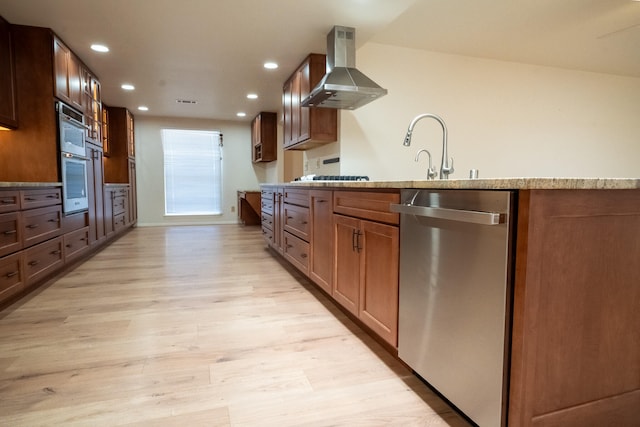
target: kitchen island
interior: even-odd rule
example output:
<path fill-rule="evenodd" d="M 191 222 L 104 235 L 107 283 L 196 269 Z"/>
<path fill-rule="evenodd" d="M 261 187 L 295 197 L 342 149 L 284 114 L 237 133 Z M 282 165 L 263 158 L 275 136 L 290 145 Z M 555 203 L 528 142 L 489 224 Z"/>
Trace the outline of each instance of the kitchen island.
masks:
<path fill-rule="evenodd" d="M 513 257 L 509 264 L 508 298 L 503 309 L 507 312 L 503 426 L 570 426 L 601 425 L 634 426 L 640 419 L 640 231 L 640 179 L 530 178 L 501 179 L 337 182 L 311 181 L 263 186 L 263 230 L 269 245 L 300 269 L 367 330 L 387 344 L 392 352 L 397 344 L 398 238 L 396 233 L 400 219 L 388 209 L 390 204 L 399 202 L 401 189 L 478 190 L 512 190 L 515 195 L 515 223 L 512 237 Z M 356 257 L 357 272 L 356 276 L 345 276 L 344 258 Z"/>

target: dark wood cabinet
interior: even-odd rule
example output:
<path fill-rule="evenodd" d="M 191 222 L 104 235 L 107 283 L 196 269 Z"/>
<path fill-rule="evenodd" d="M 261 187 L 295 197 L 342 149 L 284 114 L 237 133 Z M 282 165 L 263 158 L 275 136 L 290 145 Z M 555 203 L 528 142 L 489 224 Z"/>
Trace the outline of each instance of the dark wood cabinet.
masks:
<path fill-rule="evenodd" d="M 253 163 L 262 162 L 269 162 L 277 159 L 277 114 L 270 112 L 262 112 L 253 119 L 251 126 L 252 156 Z"/>
<path fill-rule="evenodd" d="M 108 153 L 105 153 L 104 169 L 105 175 L 105 182 L 110 183 L 131 183 L 131 169 L 129 163 L 130 158 L 135 160 L 134 117 L 126 108 L 106 106 L 108 117 Z"/>
<path fill-rule="evenodd" d="M 18 114 L 16 100 L 17 92 L 15 80 L 15 68 L 10 24 L 0 16 L 0 127 L 15 129 L 18 125 Z"/>
<path fill-rule="evenodd" d="M 105 221 L 104 208 L 104 191 L 103 150 L 99 147 L 88 143 L 87 147 L 88 167 L 87 169 L 89 205 L 88 209 L 89 223 L 89 244 L 93 245 L 101 243 L 106 238 L 104 219 Z"/>
<path fill-rule="evenodd" d="M 238 217 L 243 225 L 260 225 L 261 221 L 261 192 L 257 191 L 237 191 L 237 201 Z"/>
<path fill-rule="evenodd" d="M 84 68 L 79 60 L 60 38 L 54 35 L 53 40 L 54 72 L 55 84 L 54 90 L 55 96 L 81 112 L 85 113 L 86 109 L 83 87 Z"/>
<path fill-rule="evenodd" d="M 283 129 L 284 140 L 283 145 L 285 149 L 305 150 L 311 148 L 337 140 L 337 110 L 325 108 L 302 107 L 301 103 L 311 90 L 324 76 L 326 69 L 325 55 L 317 54 L 310 54 L 283 85 L 283 110 L 284 114 Z"/>
<path fill-rule="evenodd" d="M 333 225 L 333 192 L 330 190 L 311 190 L 309 195 L 310 199 L 311 234 L 310 238 L 311 250 L 311 256 L 309 270 L 309 277 L 328 294 L 332 294 L 333 280 L 333 254 L 334 250 Z"/>

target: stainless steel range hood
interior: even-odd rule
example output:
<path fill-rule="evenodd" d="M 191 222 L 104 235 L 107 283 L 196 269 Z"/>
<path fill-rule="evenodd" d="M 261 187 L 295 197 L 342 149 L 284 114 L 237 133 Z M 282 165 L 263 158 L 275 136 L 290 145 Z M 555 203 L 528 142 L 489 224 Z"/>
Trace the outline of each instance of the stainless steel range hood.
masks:
<path fill-rule="evenodd" d="M 355 28 L 339 26 L 335 26 L 327 36 L 327 73 L 319 83 L 302 102 L 303 107 L 320 107 L 353 110 L 387 94 L 387 90 L 381 87 L 355 68 Z"/>

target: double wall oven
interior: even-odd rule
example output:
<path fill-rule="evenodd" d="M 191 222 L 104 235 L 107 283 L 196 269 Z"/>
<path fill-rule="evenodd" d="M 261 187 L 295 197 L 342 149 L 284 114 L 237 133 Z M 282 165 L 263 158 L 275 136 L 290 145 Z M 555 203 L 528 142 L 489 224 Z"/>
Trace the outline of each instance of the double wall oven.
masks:
<path fill-rule="evenodd" d="M 86 153 L 85 137 L 87 128 L 84 122 L 84 116 L 62 102 L 56 102 L 56 108 L 58 121 L 61 177 L 63 188 L 63 208 L 65 215 L 83 211 L 88 209 L 88 187 L 87 172 L 88 160 Z"/>

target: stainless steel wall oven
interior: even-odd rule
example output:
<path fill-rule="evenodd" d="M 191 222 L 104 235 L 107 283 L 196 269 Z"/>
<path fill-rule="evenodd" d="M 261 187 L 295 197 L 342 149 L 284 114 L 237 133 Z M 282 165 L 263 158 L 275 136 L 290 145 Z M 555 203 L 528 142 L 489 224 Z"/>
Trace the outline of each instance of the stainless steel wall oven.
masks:
<path fill-rule="evenodd" d="M 83 211 L 88 209 L 88 192 L 87 167 L 88 160 L 86 153 L 85 137 L 87 128 L 84 123 L 84 116 L 70 107 L 61 102 L 56 102 L 56 108 L 58 120 L 61 180 L 63 185 L 63 209 L 65 214 Z"/>

